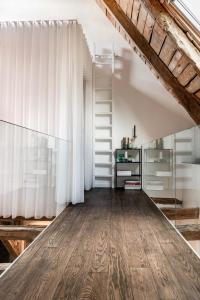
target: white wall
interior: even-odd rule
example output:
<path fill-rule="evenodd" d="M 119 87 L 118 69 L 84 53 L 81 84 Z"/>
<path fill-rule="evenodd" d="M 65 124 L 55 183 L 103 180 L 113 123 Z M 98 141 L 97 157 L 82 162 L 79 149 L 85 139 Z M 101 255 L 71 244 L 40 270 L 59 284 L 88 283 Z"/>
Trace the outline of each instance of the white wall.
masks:
<path fill-rule="evenodd" d="M 165 89 L 159 82 L 135 53 L 130 49 L 128 44 L 123 39 L 104 15 L 94 0 L 38 0 L 34 1 L 30 0 L 0 0 L 0 20 L 22 20 L 45 19 L 72 19 L 77 18 L 82 25 L 92 53 L 95 44 L 98 53 L 114 46 L 115 52 L 118 56 L 114 81 L 115 120 L 114 135 L 115 147 L 120 146 L 120 141 L 123 136 L 131 136 L 133 124 L 137 124 L 138 144 L 140 144 L 155 138 L 160 137 L 191 127 L 194 123 L 185 111 Z"/>
<path fill-rule="evenodd" d="M 172 133 L 191 127 L 194 123 L 182 106 L 180 106 L 173 96 L 169 93 L 155 77 L 149 69 L 131 49 L 123 48 L 120 53 L 120 57 L 116 58 L 116 70 L 114 80 L 115 118 L 115 141 L 116 147 L 120 147 L 120 141 L 123 136 L 131 136 L 132 134 L 133 125 L 136 124 L 137 134 L 138 137 L 136 143 L 140 145 L 148 141 L 161 137 L 166 136 Z"/>

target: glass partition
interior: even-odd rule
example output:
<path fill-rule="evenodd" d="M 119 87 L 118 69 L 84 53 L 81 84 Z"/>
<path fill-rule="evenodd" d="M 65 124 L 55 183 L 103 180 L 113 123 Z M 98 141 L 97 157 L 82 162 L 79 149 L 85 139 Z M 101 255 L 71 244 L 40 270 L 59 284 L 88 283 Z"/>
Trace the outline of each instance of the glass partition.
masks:
<path fill-rule="evenodd" d="M 156 140 L 149 143 L 143 146 L 143 189 L 146 193 L 159 207 L 167 217 L 176 227 L 200 255 L 200 225 L 199 218 L 200 196 L 200 128 L 199 126 Z"/>
<path fill-rule="evenodd" d="M 178 218 L 177 216 L 176 224 L 177 228 L 189 241 L 193 248 L 200 254 L 200 237 L 198 233 L 200 230 L 199 218 L 200 196 L 200 127 L 194 127 L 196 128 L 189 129 L 179 133 L 175 133 L 175 144 L 176 162 L 175 169 L 176 191 L 176 198 L 180 200 L 182 204 L 183 212 Z"/>
<path fill-rule="evenodd" d="M 69 200 L 69 182 L 70 174 L 66 173 L 70 171 L 70 158 L 71 145 L 68 141 L 57 138 L 18 126 L 2 121 L 0 121 L 0 200 L 0 216 L 4 218 L 12 217 L 13 218 L 20 216 L 27 218 L 34 218 L 38 219 L 43 217 L 50 218 L 57 215 L 66 205 Z"/>

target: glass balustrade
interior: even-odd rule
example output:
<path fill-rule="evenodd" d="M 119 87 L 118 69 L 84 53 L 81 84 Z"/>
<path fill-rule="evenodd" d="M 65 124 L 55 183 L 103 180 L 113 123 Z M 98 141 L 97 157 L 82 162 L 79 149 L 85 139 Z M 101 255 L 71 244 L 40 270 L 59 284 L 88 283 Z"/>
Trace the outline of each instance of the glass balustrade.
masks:
<path fill-rule="evenodd" d="M 71 145 L 68 141 L 41 133 L 2 121 L 0 121 L 0 216 L 4 218 L 10 217 L 15 218 L 19 216 L 26 218 L 34 218 L 38 219 L 43 217 L 50 218 L 57 215 L 66 205 L 70 197 L 70 186 L 69 178 Z"/>
<path fill-rule="evenodd" d="M 150 142 L 143 146 L 143 189 L 146 193 L 163 212 L 166 216 L 175 226 L 197 252 L 200 256 L 200 225 L 199 218 L 200 196 L 200 128 L 198 126 L 184 131 Z"/>

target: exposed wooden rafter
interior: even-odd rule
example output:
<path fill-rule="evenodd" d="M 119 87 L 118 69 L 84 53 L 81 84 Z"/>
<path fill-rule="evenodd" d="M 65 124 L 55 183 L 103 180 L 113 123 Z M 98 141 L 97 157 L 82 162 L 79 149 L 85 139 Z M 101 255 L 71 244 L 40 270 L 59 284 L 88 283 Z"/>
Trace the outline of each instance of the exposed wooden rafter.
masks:
<path fill-rule="evenodd" d="M 22 241 L 18 242 L 20 241 L 5 240 L 2 240 L 2 242 L 10 255 L 10 256 L 13 260 L 17 258 L 24 249 L 23 250 L 23 245 Z"/>
<path fill-rule="evenodd" d="M 44 218 L 40 219 L 33 219 L 35 218 L 26 219 L 22 217 L 18 217 L 13 219 L 11 218 L 6 218 L 0 217 L 0 239 L 10 256 L 10 259 L 13 260 L 17 258 L 26 248 L 51 222 L 53 218 L 51 219 Z"/>
<path fill-rule="evenodd" d="M 200 125 L 200 53 L 188 38 L 186 34 L 179 27 L 163 6 L 157 0 L 96 0 L 110 21 L 129 43 L 132 47 L 149 66 L 150 68 L 163 83 L 168 90 L 176 97 L 179 102 L 187 111 L 196 123 Z"/>
<path fill-rule="evenodd" d="M 160 1 L 164 7 L 169 13 L 176 22 L 195 46 L 200 50 L 200 33 L 199 31 L 188 18 L 184 16 L 184 15 L 180 10 L 173 2 L 174 1 L 164 0 L 160 0 Z"/>

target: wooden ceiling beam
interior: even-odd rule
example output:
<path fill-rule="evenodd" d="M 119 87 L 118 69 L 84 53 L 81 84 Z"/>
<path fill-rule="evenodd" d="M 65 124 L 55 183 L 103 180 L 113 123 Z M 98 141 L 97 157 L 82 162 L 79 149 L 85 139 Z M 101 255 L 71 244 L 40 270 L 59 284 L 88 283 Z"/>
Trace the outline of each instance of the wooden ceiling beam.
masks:
<path fill-rule="evenodd" d="M 43 228 L 39 228 L 37 227 L 33 228 L 24 226 L 18 226 L 4 225 L 0 225 L 0 240 L 21 240 L 32 241 L 42 232 Z"/>
<path fill-rule="evenodd" d="M 37 219 L 33 217 L 29 218 L 24 218 L 26 217 L 19 216 L 15 218 L 10 217 L 6 218 L 5 218 L 2 216 L 0 216 L 0 222 L 14 222 L 16 224 L 17 222 L 26 221 L 51 221 L 56 217 L 52 217 L 50 218 L 44 217 Z"/>
<path fill-rule="evenodd" d="M 127 3 L 119 1 L 111 0 L 96 0 L 106 15 L 112 23 L 144 61 L 158 78 L 178 101 L 187 111 L 196 123 L 200 125 L 200 109 L 198 85 L 199 83 L 196 78 L 199 74 L 200 58 L 199 52 L 194 47 L 181 30 L 158 1 L 154 0 L 131 0 Z"/>

